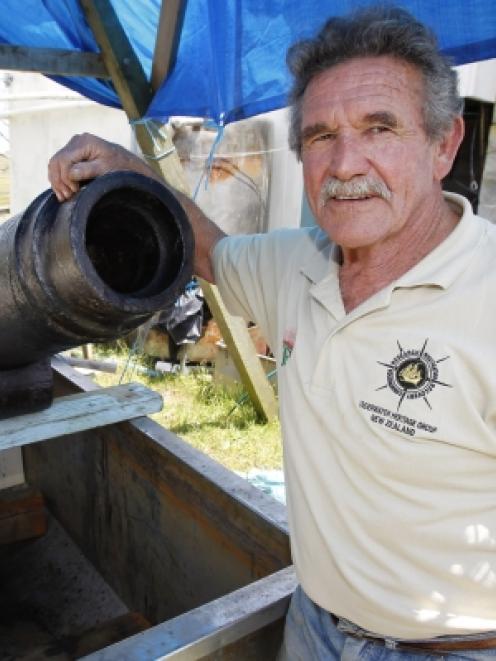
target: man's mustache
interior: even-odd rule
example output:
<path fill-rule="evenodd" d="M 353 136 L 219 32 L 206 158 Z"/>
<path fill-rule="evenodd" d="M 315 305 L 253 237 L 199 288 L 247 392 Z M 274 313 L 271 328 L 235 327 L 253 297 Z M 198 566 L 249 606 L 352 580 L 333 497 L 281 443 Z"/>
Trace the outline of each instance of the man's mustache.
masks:
<path fill-rule="evenodd" d="M 367 177 L 356 177 L 348 181 L 342 181 L 333 177 L 329 177 L 323 185 L 320 194 L 320 203 L 323 207 L 329 199 L 339 198 L 343 199 L 350 198 L 357 199 L 369 197 L 379 197 L 388 201 L 391 197 L 391 192 L 387 186 L 381 181 Z"/>

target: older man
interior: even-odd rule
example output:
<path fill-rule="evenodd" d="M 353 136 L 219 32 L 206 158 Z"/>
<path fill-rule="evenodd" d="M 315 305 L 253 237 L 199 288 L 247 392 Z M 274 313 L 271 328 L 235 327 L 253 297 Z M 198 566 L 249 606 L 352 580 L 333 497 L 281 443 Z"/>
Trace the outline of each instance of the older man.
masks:
<path fill-rule="evenodd" d="M 288 507 L 293 557 L 301 586 L 293 596 L 281 657 L 298 660 L 392 658 L 442 655 L 445 659 L 496 657 L 496 317 L 494 308 L 496 232 L 490 224 L 474 215 L 465 198 L 442 193 L 441 182 L 450 169 L 464 132 L 455 76 L 429 31 L 403 10 L 381 7 L 330 20 L 315 39 L 295 44 L 287 57 L 294 77 L 290 144 L 302 160 L 306 193 L 319 227 L 228 238 L 185 198 L 197 241 L 196 273 L 216 282 L 230 310 L 260 324 L 278 360 L 280 409 L 284 440 Z M 152 175 L 145 164 L 118 147 L 89 136 L 79 136 L 53 158 L 49 167 L 51 183 L 61 201 L 77 190 L 79 181 L 113 169 L 131 168 Z"/>

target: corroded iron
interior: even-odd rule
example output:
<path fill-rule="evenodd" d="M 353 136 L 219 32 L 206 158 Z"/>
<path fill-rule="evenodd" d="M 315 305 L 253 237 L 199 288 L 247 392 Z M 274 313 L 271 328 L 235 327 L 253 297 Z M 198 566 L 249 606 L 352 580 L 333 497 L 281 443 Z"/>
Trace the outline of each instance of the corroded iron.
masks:
<path fill-rule="evenodd" d="M 13 217 L 0 226 L 0 418 L 46 406 L 52 400 L 47 395 L 46 357 L 81 344 L 107 341 L 122 336 L 143 323 L 154 313 L 171 306 L 191 278 L 194 246 L 192 233 L 185 211 L 171 192 L 156 181 L 131 172 L 116 172 L 94 179 L 70 200 L 60 204 L 50 189 L 36 198 L 23 214 Z M 30 380 L 26 375 L 30 372 L 40 375 L 41 392 L 36 389 L 36 375 Z M 24 387 L 14 386 L 16 369 L 18 373 Z"/>

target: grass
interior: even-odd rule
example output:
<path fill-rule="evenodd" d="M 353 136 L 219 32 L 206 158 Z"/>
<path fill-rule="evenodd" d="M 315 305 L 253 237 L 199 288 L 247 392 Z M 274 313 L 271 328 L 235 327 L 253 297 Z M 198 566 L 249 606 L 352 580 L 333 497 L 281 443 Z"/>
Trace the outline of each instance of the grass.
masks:
<path fill-rule="evenodd" d="M 122 382 L 138 381 L 160 393 L 165 401 L 162 411 L 150 417 L 157 422 L 189 442 L 194 446 L 232 470 L 243 472 L 253 469 L 280 469 L 282 465 L 282 453 L 280 427 L 277 419 L 267 424 L 260 423 L 255 410 L 250 401 L 239 402 L 243 394 L 242 387 L 231 391 L 215 383 L 211 373 L 206 370 L 199 370 L 186 375 L 171 374 L 155 377 L 128 370 Z M 124 353 L 107 349 L 97 348 L 95 357 L 124 362 L 128 356 Z M 118 384 L 122 371 L 121 367 L 116 374 L 96 373 L 95 380 L 101 386 Z M 138 364 L 147 367 L 146 359 Z"/>

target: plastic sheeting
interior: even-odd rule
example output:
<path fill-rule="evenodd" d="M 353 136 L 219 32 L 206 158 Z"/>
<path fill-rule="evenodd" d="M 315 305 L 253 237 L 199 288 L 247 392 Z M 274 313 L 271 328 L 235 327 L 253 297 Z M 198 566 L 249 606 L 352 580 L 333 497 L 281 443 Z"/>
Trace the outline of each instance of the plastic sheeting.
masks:
<path fill-rule="evenodd" d="M 166 82 L 156 95 L 146 116 L 164 118 L 174 115 L 200 116 L 221 124 L 285 106 L 290 80 L 285 64 L 285 52 L 292 41 L 314 34 L 327 17 L 345 13 L 355 7 L 372 3 L 365 0 L 235 0 L 188 0 L 175 66 Z M 496 57 L 496 2 L 489 0 L 400 0 L 396 3 L 405 7 L 436 31 L 441 47 L 458 64 Z M 2 17 L 0 21 L 0 42 L 18 45 L 97 51 L 97 47 L 76 0 L 2 0 Z M 150 72 L 161 0 L 111 0 L 114 8 L 148 76 Z M 108 105 L 119 106 L 118 99 L 110 83 L 84 78 L 56 78 L 62 83 L 97 101 Z"/>

